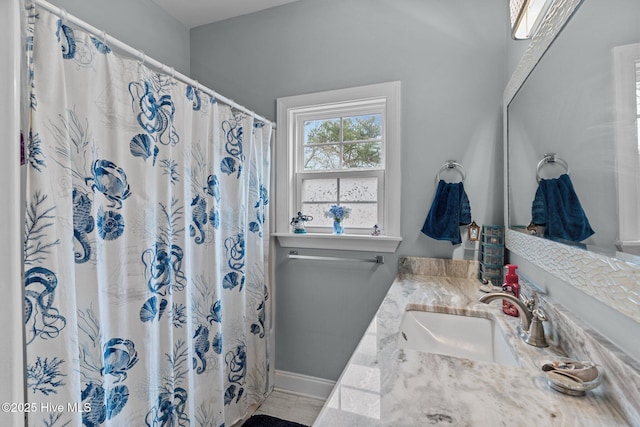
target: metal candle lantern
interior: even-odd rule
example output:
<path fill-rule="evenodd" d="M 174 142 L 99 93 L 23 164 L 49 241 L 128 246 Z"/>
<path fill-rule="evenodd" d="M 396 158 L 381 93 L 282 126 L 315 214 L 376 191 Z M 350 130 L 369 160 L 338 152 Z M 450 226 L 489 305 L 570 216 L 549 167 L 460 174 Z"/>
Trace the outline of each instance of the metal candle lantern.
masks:
<path fill-rule="evenodd" d="M 477 222 L 473 221 L 472 222 L 468 227 L 468 240 L 471 241 L 477 241 L 479 240 L 480 232 L 480 227 L 475 223 Z"/>

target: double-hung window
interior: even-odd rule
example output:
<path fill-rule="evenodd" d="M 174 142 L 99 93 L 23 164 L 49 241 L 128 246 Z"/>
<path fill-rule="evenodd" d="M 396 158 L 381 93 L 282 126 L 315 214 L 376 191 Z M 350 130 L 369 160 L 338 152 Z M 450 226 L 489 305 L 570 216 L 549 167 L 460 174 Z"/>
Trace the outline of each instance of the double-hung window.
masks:
<path fill-rule="evenodd" d="M 361 87 L 282 98 L 278 98 L 278 144 L 276 150 L 276 193 L 277 207 L 276 234 L 283 246 L 364 250 L 395 250 L 400 240 L 399 208 L 400 202 L 400 82 L 393 82 Z M 325 215 L 334 204 L 351 209 L 349 217 L 343 221 L 346 235 L 332 236 L 333 219 Z M 306 224 L 307 235 L 292 236 L 290 221 L 298 212 L 314 218 Z M 381 232 L 379 236 L 370 236 L 374 226 Z"/>

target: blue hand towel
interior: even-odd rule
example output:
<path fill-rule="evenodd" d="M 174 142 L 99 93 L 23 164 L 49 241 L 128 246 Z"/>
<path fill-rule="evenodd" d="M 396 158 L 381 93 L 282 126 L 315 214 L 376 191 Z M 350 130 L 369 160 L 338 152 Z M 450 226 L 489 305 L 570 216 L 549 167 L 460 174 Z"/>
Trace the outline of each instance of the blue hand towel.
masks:
<path fill-rule="evenodd" d="M 421 231 L 428 236 L 438 240 L 449 240 L 453 244 L 458 244 L 462 243 L 459 226 L 471 223 L 471 214 L 469 201 L 462 182 L 456 183 L 447 183 L 443 180 L 440 180 L 437 187 L 433 202 Z"/>
<path fill-rule="evenodd" d="M 532 223 L 536 225 L 545 225 L 544 237 L 552 239 L 568 240 L 574 242 L 579 242 L 594 234 L 569 177 L 566 173 L 555 179 L 541 179 L 532 205 Z"/>

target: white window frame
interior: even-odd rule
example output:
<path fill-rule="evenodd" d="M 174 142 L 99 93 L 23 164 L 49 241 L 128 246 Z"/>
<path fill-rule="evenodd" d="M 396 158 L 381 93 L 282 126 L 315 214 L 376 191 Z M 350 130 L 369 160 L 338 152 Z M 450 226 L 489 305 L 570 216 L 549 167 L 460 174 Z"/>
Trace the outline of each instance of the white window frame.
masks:
<path fill-rule="evenodd" d="M 276 235 L 282 247 L 394 252 L 401 241 L 400 232 L 401 172 L 400 166 L 401 152 L 400 96 L 401 84 L 399 81 L 281 98 L 277 99 L 277 139 L 275 163 L 276 201 Z M 378 205 L 378 217 L 383 226 L 381 236 L 371 236 L 367 230 L 346 229 L 346 235 L 332 235 L 327 228 L 315 227 L 312 222 L 307 225 L 308 234 L 294 234 L 289 222 L 301 208 L 299 188 L 304 177 L 313 176 L 317 177 L 328 176 L 337 177 L 358 175 L 365 176 L 375 176 L 379 178 Z M 304 133 L 304 121 L 309 118 L 318 119 L 323 117 L 323 111 L 327 111 L 326 118 L 340 116 L 344 117 L 371 114 L 383 114 L 383 137 L 382 168 L 336 171 L 300 171 L 295 168 L 302 162 L 303 152 L 295 146 Z"/>
<path fill-rule="evenodd" d="M 385 163 L 386 158 L 385 153 L 386 142 L 384 138 L 384 125 L 382 129 L 383 150 L 380 166 L 376 168 L 354 169 L 341 169 L 328 171 L 320 170 L 304 170 L 302 166 L 304 162 L 304 146 L 295 146 L 297 141 L 302 142 L 304 138 L 304 123 L 309 120 L 320 120 L 341 117 L 348 117 L 378 114 L 382 115 L 382 123 L 386 124 L 386 99 L 376 98 L 337 104 L 327 104 L 290 110 L 291 119 L 295 121 L 294 126 L 295 141 L 293 143 L 296 151 L 294 168 L 295 182 L 292 190 L 294 199 L 293 206 L 305 212 L 301 198 L 301 187 L 303 179 L 314 178 L 332 178 L 336 179 L 354 177 L 376 177 L 378 181 L 378 192 L 377 196 L 378 210 L 377 214 L 378 220 L 378 225 L 384 228 L 385 224 L 384 199 L 385 189 L 384 185 L 386 172 Z M 310 222 L 306 227 L 309 232 L 331 233 L 330 227 L 323 227 Z M 372 223 L 368 229 L 349 227 L 349 232 L 353 234 L 370 234 Z"/>

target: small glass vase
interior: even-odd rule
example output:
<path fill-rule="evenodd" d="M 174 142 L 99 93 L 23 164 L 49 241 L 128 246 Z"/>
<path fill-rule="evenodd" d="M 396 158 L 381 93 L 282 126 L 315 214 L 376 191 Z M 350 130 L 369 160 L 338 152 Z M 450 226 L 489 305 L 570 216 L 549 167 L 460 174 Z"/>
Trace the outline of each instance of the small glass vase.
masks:
<path fill-rule="evenodd" d="M 344 234 L 344 229 L 341 221 L 335 221 L 334 219 L 333 226 L 333 234 L 339 235 Z"/>

